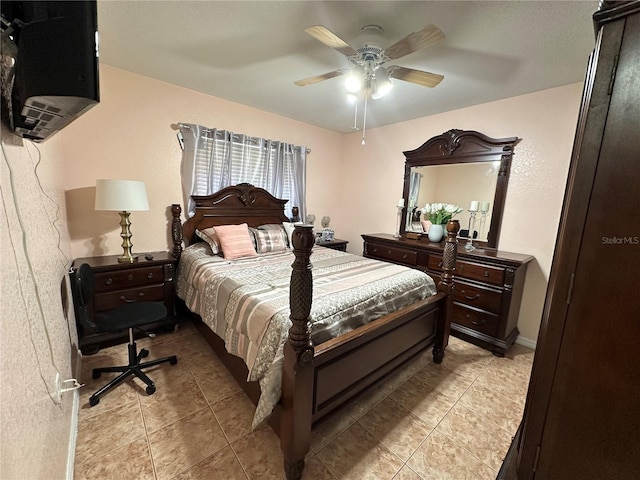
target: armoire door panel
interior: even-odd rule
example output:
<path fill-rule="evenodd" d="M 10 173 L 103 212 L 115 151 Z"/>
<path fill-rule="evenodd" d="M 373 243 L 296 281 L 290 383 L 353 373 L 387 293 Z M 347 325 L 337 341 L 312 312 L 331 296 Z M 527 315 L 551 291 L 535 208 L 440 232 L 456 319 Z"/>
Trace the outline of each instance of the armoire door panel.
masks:
<path fill-rule="evenodd" d="M 640 329 L 640 114 L 640 2 L 602 2 L 598 20 L 598 39 L 588 70 L 563 207 L 562 219 L 555 251 L 519 443 L 516 463 L 518 479 L 636 479 L 640 469 Z"/>

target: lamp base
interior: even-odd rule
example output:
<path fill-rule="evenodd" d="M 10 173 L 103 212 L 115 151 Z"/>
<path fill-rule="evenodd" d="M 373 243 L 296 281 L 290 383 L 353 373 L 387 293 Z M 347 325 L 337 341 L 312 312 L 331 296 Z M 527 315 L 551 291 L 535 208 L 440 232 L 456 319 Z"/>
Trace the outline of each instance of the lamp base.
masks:
<path fill-rule="evenodd" d="M 134 263 L 138 261 L 139 257 L 138 255 L 134 255 L 128 256 L 123 255 L 123 256 L 118 257 L 117 261 L 119 262 L 117 263 Z"/>

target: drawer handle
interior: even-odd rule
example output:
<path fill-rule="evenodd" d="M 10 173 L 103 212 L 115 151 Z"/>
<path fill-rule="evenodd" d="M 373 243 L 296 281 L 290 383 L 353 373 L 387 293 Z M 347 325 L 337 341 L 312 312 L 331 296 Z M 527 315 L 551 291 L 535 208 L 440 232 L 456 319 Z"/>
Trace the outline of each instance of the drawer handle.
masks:
<path fill-rule="evenodd" d="M 489 277 L 489 272 L 485 270 L 483 273 L 484 278 L 485 277 Z"/>
<path fill-rule="evenodd" d="M 468 300 L 475 300 L 479 298 L 480 298 L 480 294 L 477 294 L 477 292 L 474 296 L 470 296 L 466 295 L 466 294 L 465 290 L 461 290 L 461 294 Z"/>
<path fill-rule="evenodd" d="M 148 279 L 152 279 L 153 277 L 153 273 L 148 273 L 147 277 Z"/>
<path fill-rule="evenodd" d="M 391 255 L 391 250 L 388 250 L 387 255 Z"/>
<path fill-rule="evenodd" d="M 127 278 L 129 279 L 127 280 L 133 280 L 133 275 L 131 274 L 129 274 Z"/>
<path fill-rule="evenodd" d="M 375 253 L 379 250 L 376 248 L 375 248 L 373 249 L 373 253 Z"/>
<path fill-rule="evenodd" d="M 112 278 L 108 278 L 105 282 L 106 285 L 111 285 L 113 282 Z"/>
<path fill-rule="evenodd" d="M 464 270 L 464 264 L 460 264 L 460 267 L 459 268 L 461 271 Z"/>
<path fill-rule="evenodd" d="M 127 303 L 134 303 L 139 299 L 128 299 L 123 295 L 124 296 L 120 296 L 120 300 L 121 300 Z M 144 296 L 144 292 L 140 292 L 138 295 L 139 298 L 141 298 Z"/>
<path fill-rule="evenodd" d="M 470 315 L 467 314 L 466 317 L 472 324 L 480 326 L 486 323 L 486 319 L 483 318 L 482 320 L 478 321 L 471 320 Z"/>
<path fill-rule="evenodd" d="M 405 253 L 402 258 L 405 259 L 408 257 L 407 253 L 406 255 Z"/>
<path fill-rule="evenodd" d="M 439 262 L 438 262 L 437 266 L 439 267 L 443 267 L 443 262 L 441 261 Z"/>

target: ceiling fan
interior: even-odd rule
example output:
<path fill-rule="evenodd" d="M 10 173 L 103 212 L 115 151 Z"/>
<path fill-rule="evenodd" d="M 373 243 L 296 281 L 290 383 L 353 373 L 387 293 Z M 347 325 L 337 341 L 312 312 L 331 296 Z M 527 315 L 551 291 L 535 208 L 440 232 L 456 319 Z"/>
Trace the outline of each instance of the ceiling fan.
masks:
<path fill-rule="evenodd" d="M 294 82 L 297 86 L 305 86 L 342 75 L 348 74 L 346 83 L 347 89 L 353 93 L 359 92 L 363 93 L 365 98 L 381 99 L 392 87 L 391 78 L 397 79 L 432 88 L 438 85 L 445 78 L 441 75 L 396 65 L 382 66 L 390 60 L 394 60 L 442 41 L 445 37 L 442 31 L 434 25 L 427 25 L 417 32 L 412 33 L 388 47 L 384 48 L 376 44 L 382 39 L 383 29 L 377 25 L 368 25 L 361 28 L 364 35 L 369 37 L 361 47 L 355 49 L 323 25 L 307 27 L 304 31 L 324 44 L 345 55 L 352 65 L 351 69 L 340 69 L 320 75 L 305 78 Z"/>

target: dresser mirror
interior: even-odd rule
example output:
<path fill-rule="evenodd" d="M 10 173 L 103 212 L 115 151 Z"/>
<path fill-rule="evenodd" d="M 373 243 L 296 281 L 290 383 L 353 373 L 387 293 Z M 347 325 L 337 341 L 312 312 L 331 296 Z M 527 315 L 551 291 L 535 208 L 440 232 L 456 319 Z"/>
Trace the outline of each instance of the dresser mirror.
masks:
<path fill-rule="evenodd" d="M 454 129 L 432 138 L 415 150 L 403 152 L 406 158 L 403 194 L 405 201 L 401 223 L 401 233 L 403 237 L 408 232 L 424 233 L 420 220 L 426 219 L 419 213 L 426 203 L 449 203 L 460 206 L 463 210 L 454 217 L 460 221 L 461 230 L 469 232 L 470 209 L 472 202 L 477 202 L 477 211 L 474 228 L 474 244 L 491 248 L 497 248 L 514 145 L 520 141 L 517 137 L 494 139 L 475 131 L 466 131 Z"/>

